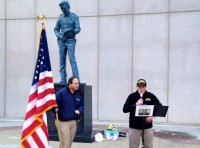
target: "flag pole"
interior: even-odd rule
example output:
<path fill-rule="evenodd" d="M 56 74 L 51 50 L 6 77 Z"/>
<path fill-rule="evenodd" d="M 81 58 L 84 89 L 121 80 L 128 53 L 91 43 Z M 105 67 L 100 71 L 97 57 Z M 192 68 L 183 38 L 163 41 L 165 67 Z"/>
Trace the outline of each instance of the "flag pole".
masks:
<path fill-rule="evenodd" d="M 38 15 L 36 19 L 38 20 L 36 21 L 40 21 L 42 24 L 42 30 L 46 29 L 45 28 L 44 21 L 44 18 L 46 21 L 46 17 L 43 15 Z"/>
<path fill-rule="evenodd" d="M 60 143 L 60 148 L 62 148 L 62 142 L 60 128 L 58 114 L 56 111 L 56 119 L 55 123 L 58 131 L 58 135 Z M 42 24 L 42 30 L 45 30 L 44 19 L 46 20 L 46 17 L 43 15 L 38 15 L 36 19 L 38 20 L 36 21 L 40 21 Z"/>
<path fill-rule="evenodd" d="M 56 126 L 58 131 L 58 135 L 60 143 L 60 148 L 62 148 L 62 140 L 61 136 L 60 127 L 58 115 L 57 111 L 56 113 Z"/>
<path fill-rule="evenodd" d="M 40 37 L 39 37 L 40 39 L 42 35 L 42 31 L 46 29 L 44 22 L 44 20 L 47 20 L 45 16 L 41 14 L 37 16 L 36 19 L 36 20 L 41 22 L 42 23 L 42 27 L 40 33 Z M 39 42 L 38 49 L 39 51 L 40 45 L 40 44 Z"/>

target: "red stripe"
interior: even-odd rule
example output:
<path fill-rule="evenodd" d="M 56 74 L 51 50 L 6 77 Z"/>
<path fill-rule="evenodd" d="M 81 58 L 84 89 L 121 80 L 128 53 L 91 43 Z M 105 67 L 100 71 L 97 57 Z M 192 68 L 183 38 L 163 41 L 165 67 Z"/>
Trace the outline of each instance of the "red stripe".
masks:
<path fill-rule="evenodd" d="M 41 106 L 36 108 L 37 107 L 34 107 L 26 113 L 25 120 L 27 120 L 35 114 L 35 116 L 42 113 L 43 112 L 48 108 L 55 105 L 56 104 L 56 100 L 55 99 L 51 99 L 46 102 L 46 103 Z"/>
<path fill-rule="evenodd" d="M 27 120 L 34 115 L 35 115 L 36 111 L 36 107 L 34 107 L 26 113 L 25 120 Z"/>
<path fill-rule="evenodd" d="M 33 123 L 25 129 L 23 130 L 22 135 L 22 139 L 32 132 L 36 127 L 38 127 L 39 124 L 40 126 L 40 122 L 36 120 L 34 121 L 33 122 Z"/>
<path fill-rule="evenodd" d="M 46 83 L 53 83 L 53 78 L 51 77 L 46 77 L 44 78 L 40 80 L 39 79 L 38 86 L 41 86 L 45 84 Z M 30 102 L 36 98 L 38 98 L 36 97 L 40 94 L 38 94 L 38 90 L 36 90 L 36 91 L 31 94 L 30 94 L 28 103 L 29 102 Z M 55 90 L 51 88 L 53 90 L 52 93 L 55 93 Z"/>
<path fill-rule="evenodd" d="M 37 98 L 38 100 L 42 99 L 46 96 L 50 94 L 55 94 L 55 90 L 51 88 L 49 89 L 48 89 L 39 94 L 38 94 Z M 36 110 L 35 106 L 34 108 L 33 108 L 29 111 L 27 112 L 26 116 L 25 120 L 26 118 L 26 120 L 34 114 Z M 55 98 L 52 98 L 52 100 L 55 100 Z M 37 96 L 34 96 L 34 100 L 36 97 Z M 50 106 L 52 105 L 51 103 Z"/>
<path fill-rule="evenodd" d="M 36 109 L 35 107 L 31 110 L 28 112 L 27 112 L 26 116 L 26 120 L 34 115 L 36 115 L 34 116 L 38 115 L 46 110 L 48 107 L 53 106 L 56 104 L 56 100 L 50 100 L 45 103 L 45 104 L 41 106 Z M 40 122 L 36 120 L 30 125 L 30 126 L 25 129 L 24 129 L 23 133 L 23 137 L 24 137 L 29 133 L 40 124 Z"/>
<path fill-rule="evenodd" d="M 44 123 L 41 127 L 43 131 L 46 136 L 47 140 L 48 138 L 48 132 L 46 124 Z"/>
<path fill-rule="evenodd" d="M 55 100 L 50 100 L 48 101 L 43 105 L 39 107 L 37 107 L 36 113 L 39 114 L 47 109 L 48 107 L 53 106 L 57 103 L 56 102 Z"/>
<path fill-rule="evenodd" d="M 38 136 L 36 132 L 35 131 L 32 135 L 33 138 L 35 142 L 38 146 L 40 148 L 45 148 L 44 144 L 43 143 L 40 139 L 41 137 Z M 44 137 L 43 136 L 43 138 L 44 138 Z"/>
<path fill-rule="evenodd" d="M 30 144 L 25 140 L 22 144 L 24 147 L 25 148 L 31 148 Z"/>
<path fill-rule="evenodd" d="M 37 107 L 34 107 L 26 113 L 25 121 L 26 120 L 27 120 L 35 114 L 37 114 L 35 115 L 39 114 L 45 110 L 47 109 L 45 108 L 49 108 L 47 107 L 52 106 L 56 104 L 56 100 L 53 98 L 51 99 L 45 103 L 45 104 L 41 106 L 36 108 Z M 49 91 L 51 91 L 50 89 Z"/>
<path fill-rule="evenodd" d="M 44 85 L 46 83 L 53 83 L 53 78 L 51 77 L 44 77 L 44 78 L 39 80 L 38 85 L 39 86 Z"/>
<path fill-rule="evenodd" d="M 49 88 L 47 89 L 42 92 L 38 94 L 37 98 L 38 100 L 42 99 L 46 96 L 50 94 L 55 94 L 55 90 L 53 88 Z"/>
<path fill-rule="evenodd" d="M 28 102 L 30 102 L 34 100 L 36 97 L 37 99 L 37 92 L 38 94 L 37 89 L 36 91 L 31 94 L 30 94 Z"/>
<path fill-rule="evenodd" d="M 53 83 L 53 78 L 51 77 L 46 77 L 38 81 L 38 86 L 41 86 L 45 84 L 46 83 Z M 29 102 L 30 102 L 36 98 L 37 98 L 38 94 L 38 90 L 36 90 L 36 91 L 31 94 L 30 94 L 28 103 Z M 55 91 L 53 88 L 54 92 L 55 94 Z"/>

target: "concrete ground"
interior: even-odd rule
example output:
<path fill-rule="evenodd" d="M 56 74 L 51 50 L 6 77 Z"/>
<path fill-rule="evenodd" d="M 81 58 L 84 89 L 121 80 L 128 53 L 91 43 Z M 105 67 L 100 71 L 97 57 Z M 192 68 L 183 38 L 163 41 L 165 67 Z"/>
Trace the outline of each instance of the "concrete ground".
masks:
<path fill-rule="evenodd" d="M 156 123 L 158 124 L 154 124 L 154 148 L 200 148 L 200 126 L 196 125 L 178 125 L 160 124 Z M 22 127 L 23 122 L 22 121 L 18 121 L 0 120 L 0 148 L 20 148 L 19 142 L 20 142 Z M 119 127 L 120 127 L 121 131 L 127 133 L 127 137 L 119 137 L 117 141 L 105 140 L 101 142 L 85 143 L 80 143 L 74 142 L 72 146 L 72 148 L 128 148 L 128 129 L 127 125 L 119 124 L 114 124 Z M 106 128 L 109 124 L 110 123 L 101 123 L 95 122 L 93 128 L 95 130 L 102 130 Z M 59 142 L 57 141 L 50 141 L 49 147 L 52 148 L 59 148 Z"/>

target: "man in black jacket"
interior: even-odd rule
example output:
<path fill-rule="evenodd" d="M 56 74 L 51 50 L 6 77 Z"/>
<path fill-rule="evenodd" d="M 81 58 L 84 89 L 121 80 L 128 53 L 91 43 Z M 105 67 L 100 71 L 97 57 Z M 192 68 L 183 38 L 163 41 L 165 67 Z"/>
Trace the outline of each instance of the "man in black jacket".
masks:
<path fill-rule="evenodd" d="M 123 107 L 123 112 L 126 113 L 130 112 L 129 121 L 129 148 L 139 148 L 140 142 L 141 137 L 144 137 L 143 141 L 145 142 L 143 143 L 145 148 L 153 148 L 153 140 L 152 117 L 148 116 L 149 117 L 136 117 L 135 114 L 135 106 L 138 105 L 161 105 L 160 101 L 159 101 L 155 95 L 151 93 L 146 90 L 147 84 L 145 80 L 143 79 L 139 79 L 137 82 L 137 91 L 129 95 Z"/>

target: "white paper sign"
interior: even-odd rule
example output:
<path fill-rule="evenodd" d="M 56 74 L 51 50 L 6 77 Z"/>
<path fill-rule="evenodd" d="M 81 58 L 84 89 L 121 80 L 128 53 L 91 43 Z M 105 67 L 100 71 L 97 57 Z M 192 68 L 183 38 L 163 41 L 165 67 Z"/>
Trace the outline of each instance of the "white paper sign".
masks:
<path fill-rule="evenodd" d="M 153 116 L 154 105 L 136 105 L 135 116 Z"/>

